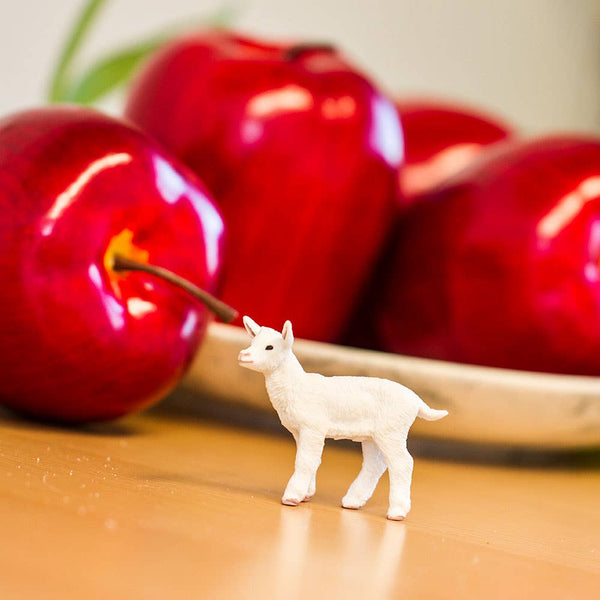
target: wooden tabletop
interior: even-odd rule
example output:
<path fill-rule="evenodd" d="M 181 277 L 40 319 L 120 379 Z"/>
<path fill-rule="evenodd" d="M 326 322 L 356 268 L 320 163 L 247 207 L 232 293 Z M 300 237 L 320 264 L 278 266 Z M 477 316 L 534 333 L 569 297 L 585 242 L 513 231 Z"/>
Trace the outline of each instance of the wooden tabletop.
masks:
<path fill-rule="evenodd" d="M 414 471 L 412 511 L 405 522 L 386 521 L 388 479 L 384 476 L 372 500 L 360 512 L 340 509 L 340 500 L 360 466 L 360 453 L 338 444 L 327 444 L 314 500 L 298 507 L 281 506 L 279 499 L 293 466 L 294 448 L 292 437 L 258 432 L 211 421 L 151 412 L 113 424 L 84 430 L 40 426 L 0 415 L 0 593 L 2 600 L 53 599 L 162 599 L 329 598 L 477 599 L 510 598 L 600 598 L 600 468 L 596 466 L 573 468 L 521 468 L 416 458 Z"/>

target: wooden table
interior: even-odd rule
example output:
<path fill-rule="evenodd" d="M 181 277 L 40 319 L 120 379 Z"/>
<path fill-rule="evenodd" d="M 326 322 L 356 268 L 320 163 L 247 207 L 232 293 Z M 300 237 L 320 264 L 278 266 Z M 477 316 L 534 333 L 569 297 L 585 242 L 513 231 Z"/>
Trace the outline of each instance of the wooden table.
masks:
<path fill-rule="evenodd" d="M 278 501 L 293 466 L 294 446 L 291 437 L 258 432 L 212 421 L 152 412 L 107 426 L 84 430 L 44 427 L 0 415 L 0 596 L 1 600 L 54 599 L 133 599 L 358 598 L 449 599 L 600 598 L 600 468 L 521 468 L 416 458 L 413 486 L 413 509 L 404 523 L 385 520 L 388 482 L 385 476 L 370 503 L 358 512 L 339 508 L 341 498 L 360 466 L 360 453 L 338 444 L 327 444 L 314 501 L 295 508 L 281 506 Z"/>

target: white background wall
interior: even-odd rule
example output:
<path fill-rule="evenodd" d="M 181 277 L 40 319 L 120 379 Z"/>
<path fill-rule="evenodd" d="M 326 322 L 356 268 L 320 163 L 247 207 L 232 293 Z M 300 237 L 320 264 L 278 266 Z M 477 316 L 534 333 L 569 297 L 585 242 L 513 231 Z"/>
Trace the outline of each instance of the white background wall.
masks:
<path fill-rule="evenodd" d="M 390 91 L 402 95 L 430 94 L 459 99 L 492 110 L 530 132 L 578 129 L 600 133 L 600 0 L 231 0 L 227 3 L 237 9 L 237 27 L 245 31 L 277 37 L 295 36 L 334 41 Z M 0 0 L 0 114 L 43 102 L 47 78 L 69 26 L 82 3 L 78 0 Z M 89 57 L 157 30 L 162 25 L 209 13 L 228 0 L 112 0 L 103 14 L 85 53 Z"/>

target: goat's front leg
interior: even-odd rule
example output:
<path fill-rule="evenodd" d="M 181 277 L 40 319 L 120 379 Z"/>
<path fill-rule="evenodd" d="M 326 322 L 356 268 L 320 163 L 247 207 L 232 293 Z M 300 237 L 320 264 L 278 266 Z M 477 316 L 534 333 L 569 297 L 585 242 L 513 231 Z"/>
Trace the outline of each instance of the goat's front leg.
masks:
<path fill-rule="evenodd" d="M 320 464 L 324 443 L 324 436 L 318 432 L 310 430 L 301 430 L 294 436 L 297 444 L 297 448 L 294 472 L 287 485 L 284 493 L 282 499 L 283 504 L 295 506 L 310 496 L 309 492 L 312 484 L 316 476 L 316 472 Z"/>
<path fill-rule="evenodd" d="M 304 501 L 310 501 L 314 495 L 316 491 L 316 471 L 315 471 L 312 477 L 312 479 L 308 489 L 307 494 L 304 499 Z"/>
<path fill-rule="evenodd" d="M 308 489 L 307 494 L 302 501 L 310 501 L 316 492 L 316 469 L 313 475 L 311 482 Z M 297 431 L 291 431 L 292 434 L 297 446 L 298 444 L 298 435 Z"/>

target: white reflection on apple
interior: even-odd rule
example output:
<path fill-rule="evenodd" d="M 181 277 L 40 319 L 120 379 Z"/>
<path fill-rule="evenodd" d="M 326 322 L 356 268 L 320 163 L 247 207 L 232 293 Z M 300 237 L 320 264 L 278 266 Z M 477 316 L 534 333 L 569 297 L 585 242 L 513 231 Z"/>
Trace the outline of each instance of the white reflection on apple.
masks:
<path fill-rule="evenodd" d="M 249 145 L 253 144 L 262 138 L 264 128 L 263 123 L 255 119 L 246 119 L 241 126 L 240 132 L 241 138 L 244 144 Z"/>
<path fill-rule="evenodd" d="M 211 278 L 216 275 L 219 265 L 220 241 L 224 232 L 224 227 L 222 219 L 212 203 L 203 195 L 190 190 L 190 198 L 197 206 L 202 218 L 200 221 L 203 229 L 206 255 L 206 264 L 208 272 Z"/>
<path fill-rule="evenodd" d="M 156 185 L 161 195 L 168 203 L 173 204 L 187 191 L 188 186 L 181 176 L 174 170 L 170 164 L 159 156 L 153 155 L 153 164 L 155 172 L 155 177 Z"/>
<path fill-rule="evenodd" d="M 157 188 L 168 203 L 174 204 L 184 196 L 195 205 L 196 212 L 203 217 L 199 221 L 203 229 L 206 255 L 206 264 L 209 275 L 213 277 L 216 273 L 219 265 L 219 257 L 220 241 L 224 232 L 223 222 L 220 215 L 210 200 L 203 194 L 195 190 L 169 163 L 159 156 L 155 154 L 153 161 Z"/>
<path fill-rule="evenodd" d="M 598 283 L 600 280 L 599 264 L 600 250 L 600 221 L 596 220 L 591 223 L 588 236 L 588 261 L 584 268 L 584 275 L 587 280 L 592 283 Z"/>
<path fill-rule="evenodd" d="M 283 114 L 291 112 L 309 111 L 314 105 L 314 101 L 312 93 L 305 88 L 294 84 L 289 84 L 280 88 L 266 91 L 256 95 L 248 101 L 245 112 L 250 118 L 257 119 L 271 118 Z"/>
<path fill-rule="evenodd" d="M 372 100 L 371 110 L 372 118 L 370 133 L 370 142 L 371 148 L 385 160 L 390 165 L 396 167 L 400 165 L 404 155 L 404 144 L 402 132 L 398 115 L 395 106 L 388 100 L 384 98 L 375 96 Z"/>
<path fill-rule="evenodd" d="M 180 334 L 183 339 L 189 339 L 194 333 L 196 329 L 198 322 L 198 317 L 196 311 L 189 311 L 186 317 L 182 326 Z"/>
<path fill-rule="evenodd" d="M 434 155 L 430 159 L 415 164 L 403 166 L 400 175 L 402 192 L 407 196 L 415 196 L 426 192 L 455 174 L 468 165 L 479 152 L 483 149 L 483 145 L 478 143 L 462 143 L 446 148 Z"/>
<path fill-rule="evenodd" d="M 314 105 L 314 99 L 312 93 L 305 88 L 295 84 L 289 84 L 282 87 L 260 93 L 250 99 L 245 106 L 245 117 L 240 128 L 240 135 L 243 143 L 249 145 L 253 144 L 261 139 L 264 131 L 263 120 L 294 112 L 302 112 L 310 110 Z"/>
<path fill-rule="evenodd" d="M 42 227 L 42 236 L 50 236 L 56 223 L 68 208 L 70 207 L 84 187 L 95 177 L 107 169 L 120 165 L 126 164 L 132 161 L 132 156 L 128 153 L 111 153 L 90 163 L 90 164 L 56 199 L 44 218 L 44 224 Z"/>
<path fill-rule="evenodd" d="M 580 183 L 578 187 L 567 194 L 539 221 L 536 230 L 537 235 L 544 240 L 549 240 L 555 237 L 574 220 L 588 202 L 597 198 L 600 196 L 600 176 L 593 176 L 587 178 Z"/>
<path fill-rule="evenodd" d="M 134 297 L 127 299 L 127 307 L 129 314 L 136 318 L 140 319 L 144 317 L 149 314 L 156 312 L 157 308 L 155 304 L 146 300 L 144 300 L 138 297 Z"/>
<path fill-rule="evenodd" d="M 118 330 L 123 329 L 125 325 L 125 320 L 124 316 L 125 310 L 113 296 L 106 292 L 103 280 L 100 272 L 97 266 L 93 264 L 88 267 L 88 273 L 91 280 L 97 289 L 101 292 L 100 297 L 103 304 L 105 306 L 106 312 L 113 329 Z"/>

